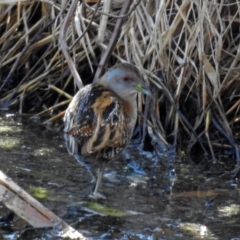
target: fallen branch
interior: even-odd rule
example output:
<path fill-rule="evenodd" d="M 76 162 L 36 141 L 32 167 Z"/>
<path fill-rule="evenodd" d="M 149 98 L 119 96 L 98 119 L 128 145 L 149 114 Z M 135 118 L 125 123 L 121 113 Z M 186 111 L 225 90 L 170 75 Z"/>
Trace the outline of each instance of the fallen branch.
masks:
<path fill-rule="evenodd" d="M 66 237 L 69 239 L 85 239 L 85 237 L 79 232 L 70 226 L 60 218 L 44 206 L 25 191 L 8 177 L 0 170 L 0 197 L 1 201 L 5 206 L 27 222 L 32 226 L 37 228 L 48 227 L 53 227 L 58 226 L 59 232 L 53 231 L 57 236 Z"/>

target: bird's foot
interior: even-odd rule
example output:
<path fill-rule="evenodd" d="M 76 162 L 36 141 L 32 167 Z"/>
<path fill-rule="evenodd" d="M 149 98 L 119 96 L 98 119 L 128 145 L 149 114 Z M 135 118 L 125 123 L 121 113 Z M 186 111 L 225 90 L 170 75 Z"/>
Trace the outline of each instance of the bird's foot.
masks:
<path fill-rule="evenodd" d="M 103 162 L 101 167 L 98 170 L 97 180 L 96 183 L 95 188 L 91 197 L 94 198 L 100 198 L 105 199 L 106 197 L 98 192 L 100 185 L 103 174 L 104 174 L 105 162 Z M 94 176 L 93 174 L 93 181 L 95 176 L 95 180 L 96 178 L 95 174 Z"/>
<path fill-rule="evenodd" d="M 98 192 L 94 192 L 88 197 L 95 199 L 106 199 L 106 196 Z"/>

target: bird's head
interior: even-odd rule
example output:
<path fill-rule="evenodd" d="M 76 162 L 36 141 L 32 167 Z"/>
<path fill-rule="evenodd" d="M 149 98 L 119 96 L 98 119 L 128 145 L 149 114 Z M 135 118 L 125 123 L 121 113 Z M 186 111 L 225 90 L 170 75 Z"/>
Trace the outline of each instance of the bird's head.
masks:
<path fill-rule="evenodd" d="M 136 93 L 139 92 L 150 96 L 152 95 L 150 90 L 146 85 L 143 80 L 143 78 L 138 69 L 134 66 L 130 64 L 126 63 L 120 63 L 108 70 L 102 78 L 104 82 L 104 84 L 120 96 L 120 97 L 125 98 L 136 96 Z"/>

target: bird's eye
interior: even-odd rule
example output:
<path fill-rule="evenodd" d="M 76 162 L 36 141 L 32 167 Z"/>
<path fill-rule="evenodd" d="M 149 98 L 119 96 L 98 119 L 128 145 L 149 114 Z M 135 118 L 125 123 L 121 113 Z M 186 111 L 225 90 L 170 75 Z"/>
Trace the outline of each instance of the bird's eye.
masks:
<path fill-rule="evenodd" d="M 128 76 L 124 76 L 123 79 L 123 81 L 128 82 L 132 81 L 130 80 L 132 79 Z"/>

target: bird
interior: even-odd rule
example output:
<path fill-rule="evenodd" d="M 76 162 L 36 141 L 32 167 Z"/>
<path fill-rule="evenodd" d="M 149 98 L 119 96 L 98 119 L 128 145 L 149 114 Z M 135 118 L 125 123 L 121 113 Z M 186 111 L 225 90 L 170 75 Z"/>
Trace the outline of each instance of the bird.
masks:
<path fill-rule="evenodd" d="M 93 180 L 96 184 L 92 196 L 102 196 L 99 192 L 99 188 L 106 164 L 111 160 L 117 157 L 126 147 L 130 142 L 137 119 L 137 93 L 139 92 L 151 96 L 151 92 L 149 88 L 144 82 L 142 75 L 136 66 L 129 63 L 118 63 L 107 71 L 104 75 L 95 82 L 87 85 L 80 89 L 73 98 L 65 112 L 64 119 L 64 136 L 68 152 L 75 157 L 77 161 L 89 171 Z M 96 174 L 95 167 L 98 167 L 98 174 Z"/>

